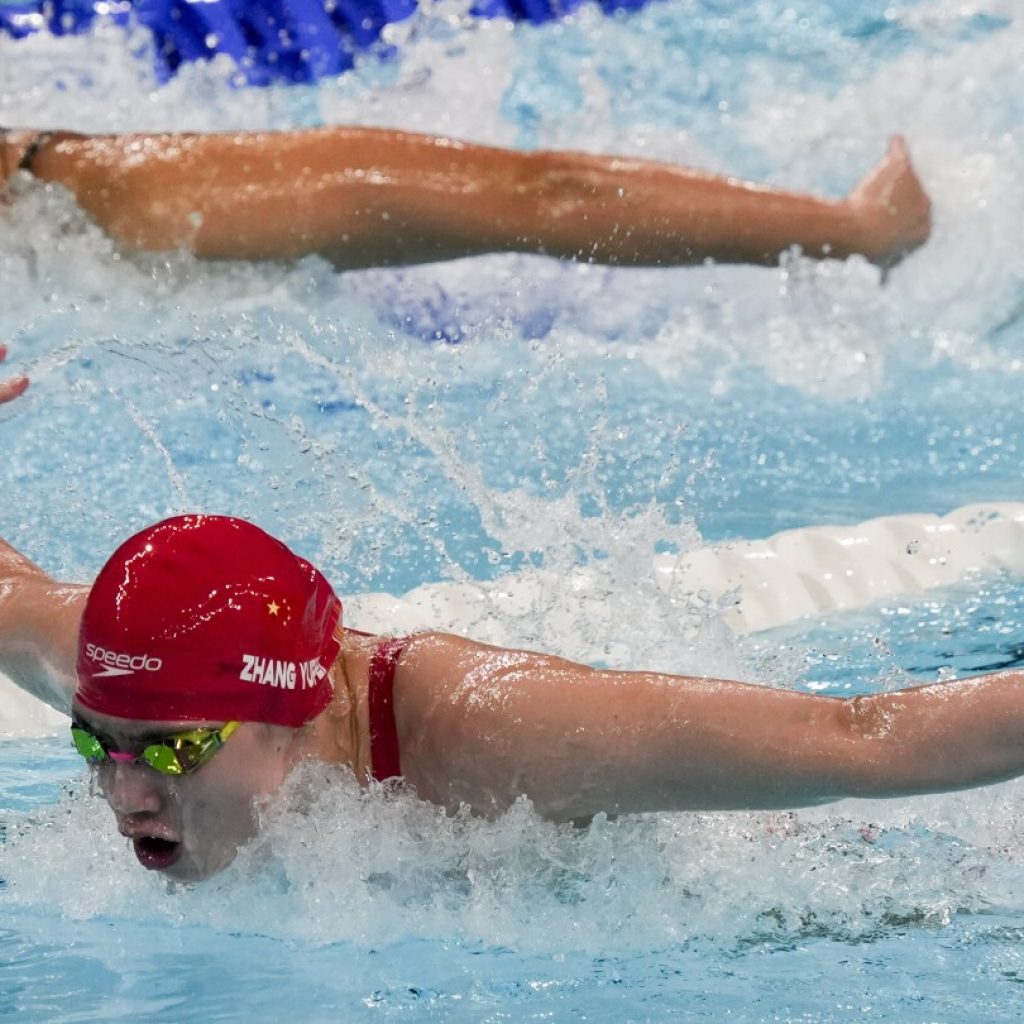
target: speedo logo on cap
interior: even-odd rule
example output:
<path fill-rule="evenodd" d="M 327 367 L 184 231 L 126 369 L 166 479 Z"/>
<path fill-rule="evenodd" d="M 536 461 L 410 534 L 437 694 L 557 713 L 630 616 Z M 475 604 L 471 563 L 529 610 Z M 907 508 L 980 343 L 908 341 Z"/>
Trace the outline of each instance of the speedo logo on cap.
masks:
<path fill-rule="evenodd" d="M 147 654 L 136 655 L 110 650 L 94 644 L 88 643 L 85 649 L 86 657 L 104 666 L 102 670 L 96 673 L 95 678 L 130 675 L 138 671 L 145 671 L 156 672 L 162 668 L 162 660 L 156 657 L 152 657 Z"/>
<path fill-rule="evenodd" d="M 316 659 L 298 663 L 262 657 L 250 654 L 243 654 L 243 667 L 239 675 L 240 680 L 279 688 L 294 690 L 299 681 L 302 689 L 315 688 L 321 679 L 327 675 L 327 669 Z"/>

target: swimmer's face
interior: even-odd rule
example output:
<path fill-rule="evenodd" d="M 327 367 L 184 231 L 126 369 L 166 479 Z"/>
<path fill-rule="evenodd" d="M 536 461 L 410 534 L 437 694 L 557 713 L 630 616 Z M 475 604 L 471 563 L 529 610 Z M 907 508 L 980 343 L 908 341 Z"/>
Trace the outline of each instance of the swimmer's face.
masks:
<path fill-rule="evenodd" d="M 131 841 L 136 856 L 143 866 L 182 881 L 197 881 L 211 876 L 229 865 L 238 851 L 257 831 L 257 806 L 277 792 L 294 763 L 295 730 L 257 723 L 243 723 L 205 765 L 189 775 L 165 776 L 144 764 L 107 761 L 96 767 L 100 787 L 115 815 L 119 831 Z M 184 731 L 208 726 L 219 729 L 224 723 L 141 722 L 105 716 L 76 707 L 76 717 L 112 749 L 137 754 L 149 743 Z"/>

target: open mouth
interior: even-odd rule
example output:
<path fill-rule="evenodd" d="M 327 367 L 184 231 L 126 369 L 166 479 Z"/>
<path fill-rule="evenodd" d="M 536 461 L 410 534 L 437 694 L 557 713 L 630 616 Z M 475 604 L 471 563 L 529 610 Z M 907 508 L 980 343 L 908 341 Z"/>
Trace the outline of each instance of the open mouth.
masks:
<path fill-rule="evenodd" d="M 183 848 L 180 842 L 160 838 L 153 836 L 141 836 L 133 839 L 133 846 L 136 857 L 145 868 L 152 870 L 165 870 L 173 865 L 179 858 L 183 852 Z"/>

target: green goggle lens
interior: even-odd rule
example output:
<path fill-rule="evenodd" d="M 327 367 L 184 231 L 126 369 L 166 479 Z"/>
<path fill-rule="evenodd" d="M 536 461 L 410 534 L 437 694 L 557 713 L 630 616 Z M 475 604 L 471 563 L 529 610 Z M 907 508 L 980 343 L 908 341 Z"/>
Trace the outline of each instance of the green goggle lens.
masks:
<path fill-rule="evenodd" d="M 78 753 L 91 763 L 100 763 L 107 759 L 107 752 L 99 739 L 80 727 L 72 725 L 71 731 L 73 743 Z"/>
<path fill-rule="evenodd" d="M 153 744 L 145 748 L 140 755 L 142 760 L 159 773 L 166 775 L 174 775 L 183 774 L 186 770 L 179 760 L 174 749 L 164 744 Z"/>
<path fill-rule="evenodd" d="M 171 736 L 161 741 L 149 744 L 137 756 L 112 750 L 99 738 L 77 723 L 73 723 L 71 730 L 73 743 L 77 751 L 91 764 L 97 765 L 111 761 L 122 763 L 144 763 L 162 775 L 175 776 L 194 772 L 207 763 L 241 723 L 233 720 L 219 729 L 198 729 Z"/>

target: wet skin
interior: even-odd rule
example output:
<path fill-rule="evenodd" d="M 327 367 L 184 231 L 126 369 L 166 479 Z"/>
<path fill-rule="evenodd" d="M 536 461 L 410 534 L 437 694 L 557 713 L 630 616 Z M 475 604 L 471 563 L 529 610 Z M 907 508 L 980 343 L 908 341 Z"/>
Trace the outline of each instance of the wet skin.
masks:
<path fill-rule="evenodd" d="M 930 232 L 930 203 L 900 135 L 891 137 L 888 153 L 844 200 L 782 190 L 680 166 L 626 157 L 567 152 L 507 150 L 441 137 L 381 129 L 335 126 L 296 131 L 84 136 L 69 132 L 0 134 L 0 191 L 28 154 L 32 177 L 69 188 L 85 212 L 120 246 L 151 251 L 187 250 L 205 259 L 289 260 L 316 252 L 340 269 L 432 262 L 491 252 L 520 251 L 588 262 L 638 266 L 698 265 L 706 260 L 776 266 L 780 253 L 795 245 L 807 256 L 843 258 L 856 252 L 887 268 L 924 243 Z"/>
<path fill-rule="evenodd" d="M 143 763 L 103 762 L 96 769 L 101 791 L 114 813 L 120 833 L 132 841 L 134 851 L 142 866 L 181 881 L 200 881 L 230 865 L 238 849 L 257 833 L 257 808 L 275 794 L 297 760 L 294 730 L 256 723 L 243 723 L 205 765 L 189 775 L 165 776 Z M 221 728 L 223 722 L 141 722 L 97 714 L 75 706 L 75 717 L 112 749 L 138 755 L 146 745 L 184 731 L 199 728 Z"/>
<path fill-rule="evenodd" d="M 28 387 L 29 383 L 28 379 L 23 376 L 17 376 L 0 382 L 0 404 L 11 400 L 23 394 Z M 0 344 L 0 364 L 6 359 L 8 351 L 5 345 Z"/>

